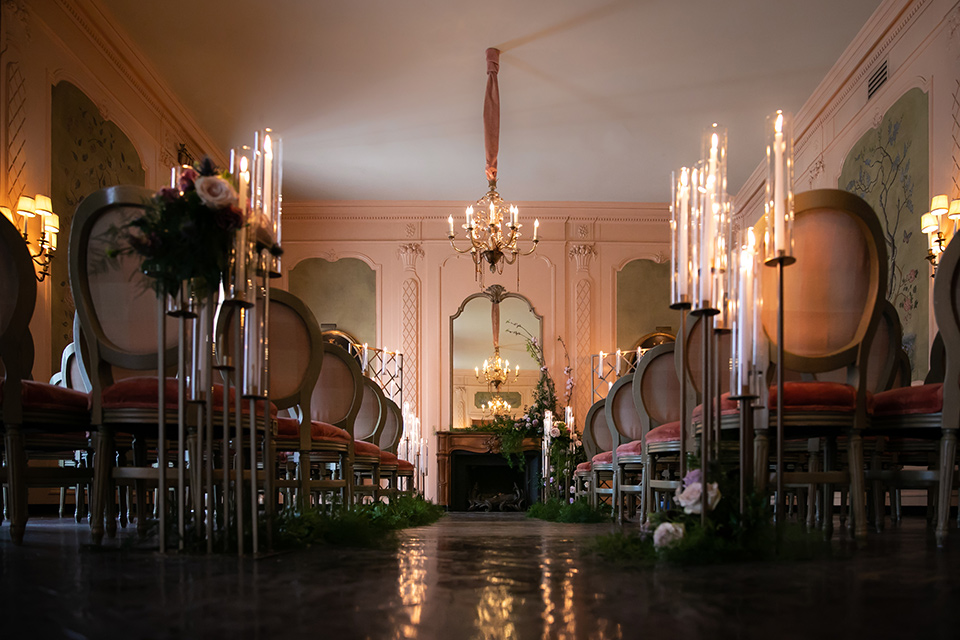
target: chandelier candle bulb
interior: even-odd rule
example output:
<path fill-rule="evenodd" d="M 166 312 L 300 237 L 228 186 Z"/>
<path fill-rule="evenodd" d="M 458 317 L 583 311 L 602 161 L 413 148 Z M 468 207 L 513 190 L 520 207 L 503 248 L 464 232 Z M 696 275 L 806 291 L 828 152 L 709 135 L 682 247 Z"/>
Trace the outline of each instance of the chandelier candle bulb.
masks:
<path fill-rule="evenodd" d="M 178 176 L 178 170 L 176 166 L 171 167 L 171 171 L 170 188 L 173 189 L 177 188 Z"/>
<path fill-rule="evenodd" d="M 362 349 L 362 372 L 365 376 L 368 365 L 368 344 L 363 342 Z"/>
<path fill-rule="evenodd" d="M 535 243 L 538 239 L 538 236 L 539 220 L 535 219 L 534 227 L 533 240 Z"/>
<path fill-rule="evenodd" d="M 603 379 L 603 366 L 605 355 L 602 349 L 599 353 L 599 358 L 598 362 L 597 373 L 598 379 Z"/>
<path fill-rule="evenodd" d="M 621 351 L 619 348 L 616 352 L 616 369 L 615 374 L 618 378 L 620 374 L 621 362 Z"/>
<path fill-rule="evenodd" d="M 454 225 L 452 215 L 448 216 L 449 231 L 448 236 L 449 238 L 453 238 L 455 234 L 454 229 Z"/>

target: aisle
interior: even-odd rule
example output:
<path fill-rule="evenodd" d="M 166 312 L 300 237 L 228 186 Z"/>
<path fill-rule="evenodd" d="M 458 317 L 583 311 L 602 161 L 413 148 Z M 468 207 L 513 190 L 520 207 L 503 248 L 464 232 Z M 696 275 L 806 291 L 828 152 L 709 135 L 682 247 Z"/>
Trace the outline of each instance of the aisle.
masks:
<path fill-rule="evenodd" d="M 4 637 L 71 638 L 327 638 L 596 638 L 708 638 L 911 637 L 956 637 L 960 613 L 960 536 L 954 549 L 938 553 L 921 518 L 911 518 L 901 528 L 871 535 L 868 548 L 849 556 L 844 542 L 835 542 L 838 558 L 818 561 L 687 568 L 667 567 L 625 571 L 580 553 L 594 535 L 611 530 L 613 525 L 563 525 L 530 520 L 518 514 L 450 514 L 434 525 L 405 532 L 399 549 L 392 551 L 317 548 L 253 560 L 230 557 L 175 557 L 136 549 L 129 531 L 102 550 L 88 545 L 87 526 L 56 519 L 31 519 L 26 546 L 13 547 L 5 527 L 0 534 L 0 597 Z"/>

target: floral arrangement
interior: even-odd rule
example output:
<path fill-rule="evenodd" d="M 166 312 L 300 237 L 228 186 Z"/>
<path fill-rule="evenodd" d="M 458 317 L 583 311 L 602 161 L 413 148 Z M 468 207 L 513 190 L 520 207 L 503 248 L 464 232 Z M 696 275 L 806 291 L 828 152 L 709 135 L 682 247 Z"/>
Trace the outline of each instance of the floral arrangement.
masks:
<path fill-rule="evenodd" d="M 702 471 L 698 469 L 691 469 L 683 478 L 680 486 L 675 493 L 674 500 L 682 509 L 682 516 L 672 511 L 664 512 L 664 515 L 654 514 L 659 523 L 653 533 L 653 544 L 656 549 L 672 546 L 684 539 L 688 524 L 691 528 L 700 526 L 700 518 L 704 505 L 704 484 Z M 718 482 L 706 483 L 706 507 L 708 513 L 715 510 L 721 498 Z M 698 517 L 694 519 L 687 518 L 694 515 Z"/>
<path fill-rule="evenodd" d="M 153 287 L 158 294 L 177 295 L 183 281 L 191 280 L 198 294 L 205 295 L 216 290 L 228 265 L 235 232 L 245 224 L 245 218 L 238 205 L 238 195 L 228 174 L 218 173 L 210 158 L 205 159 L 194 167 L 184 168 L 179 175 L 177 187 L 163 187 L 148 201 L 145 213 L 118 229 L 114 229 L 114 246 L 106 253 L 112 258 L 123 255 L 134 255 L 140 258 L 143 271 L 153 279 Z"/>

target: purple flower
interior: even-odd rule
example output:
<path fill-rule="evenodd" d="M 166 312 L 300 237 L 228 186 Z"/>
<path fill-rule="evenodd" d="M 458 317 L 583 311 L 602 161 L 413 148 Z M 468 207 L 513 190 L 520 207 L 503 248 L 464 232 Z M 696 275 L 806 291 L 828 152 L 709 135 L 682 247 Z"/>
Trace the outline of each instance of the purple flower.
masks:
<path fill-rule="evenodd" d="M 575 500 L 574 499 L 572 496 L 569 500 L 570 504 L 573 504 Z"/>
<path fill-rule="evenodd" d="M 164 187 L 159 190 L 157 194 L 157 198 L 166 203 L 171 203 L 177 200 L 180 196 L 180 192 L 176 188 L 168 187 Z"/>
<path fill-rule="evenodd" d="M 179 179 L 178 185 L 181 192 L 191 191 L 195 189 L 195 180 L 197 179 L 198 175 L 197 171 L 191 168 L 184 168 Z"/>
<path fill-rule="evenodd" d="M 226 230 L 239 229 L 243 224 L 243 217 L 239 208 L 234 205 L 229 207 L 218 209 L 214 212 L 214 218 L 217 225 L 222 229 Z"/>
<path fill-rule="evenodd" d="M 688 487 L 693 484 L 702 482 L 702 473 L 700 469 L 693 469 L 687 473 L 682 482 L 683 487 Z"/>

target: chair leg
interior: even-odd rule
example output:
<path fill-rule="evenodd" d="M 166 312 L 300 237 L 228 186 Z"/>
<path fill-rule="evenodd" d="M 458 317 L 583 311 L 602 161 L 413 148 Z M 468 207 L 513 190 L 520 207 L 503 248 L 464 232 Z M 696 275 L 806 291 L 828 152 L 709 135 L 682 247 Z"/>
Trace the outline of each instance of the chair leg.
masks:
<path fill-rule="evenodd" d="M 945 429 L 940 443 L 940 460 L 938 501 L 936 537 L 938 547 L 943 547 L 946 541 L 948 530 L 954 466 L 956 462 L 956 443 L 957 435 L 955 429 Z"/>
<path fill-rule="evenodd" d="M 147 519 L 148 510 L 146 482 L 142 480 L 137 480 L 134 484 L 135 489 L 136 505 L 137 532 L 140 537 L 145 537 L 147 532 Z M 133 442 L 133 453 L 134 465 L 138 467 L 143 467 L 147 466 L 147 446 L 145 440 L 141 437 L 137 436 Z"/>
<path fill-rule="evenodd" d="M 754 484 L 758 493 L 763 494 L 766 490 L 769 479 L 769 439 L 765 430 L 757 429 L 754 436 L 754 471 L 755 473 Z"/>
<path fill-rule="evenodd" d="M 126 485 L 117 485 L 117 500 L 119 507 L 119 521 L 120 527 L 125 529 L 128 523 L 128 510 L 127 489 Z M 127 455 L 126 451 L 118 452 L 117 459 L 117 467 L 127 467 Z"/>
<path fill-rule="evenodd" d="M 848 464 L 850 484 L 850 504 L 854 527 L 854 536 L 856 540 L 861 541 L 866 540 L 867 528 L 865 513 L 864 462 L 862 437 L 857 429 L 851 433 L 849 440 L 849 447 Z"/>
<path fill-rule="evenodd" d="M 806 530 L 811 530 L 815 527 L 816 521 L 817 485 L 812 483 L 808 485 L 807 496 Z M 808 467 L 810 473 L 816 473 L 819 471 L 820 459 L 819 451 L 810 451 Z"/>
<path fill-rule="evenodd" d="M 101 545 L 105 530 L 105 519 L 108 513 L 106 506 L 109 497 L 112 503 L 112 490 L 111 469 L 113 457 L 113 440 L 112 433 L 108 427 L 100 426 L 96 438 L 96 451 L 94 457 L 94 474 L 93 489 L 91 493 L 91 508 L 90 523 L 93 542 Z"/>
<path fill-rule="evenodd" d="M 18 545 L 22 543 L 28 516 L 27 509 L 28 494 L 26 480 L 26 457 L 22 435 L 19 425 L 6 425 L 5 438 L 5 443 L 7 459 L 7 475 L 10 527 L 11 537 L 14 543 Z"/>
<path fill-rule="evenodd" d="M 641 526 L 647 522 L 649 512 L 652 508 L 652 493 L 650 485 L 651 475 L 651 470 L 653 463 L 653 457 L 645 454 L 643 463 L 641 479 L 641 489 L 640 520 Z"/>
<path fill-rule="evenodd" d="M 834 493 L 833 485 L 828 483 L 823 483 L 821 486 L 822 520 L 821 524 L 823 531 L 824 538 L 829 540 L 832 536 L 833 530 L 833 515 Z M 834 470 L 836 455 L 836 450 L 835 439 L 828 438 L 823 441 L 823 469 L 825 473 Z"/>

